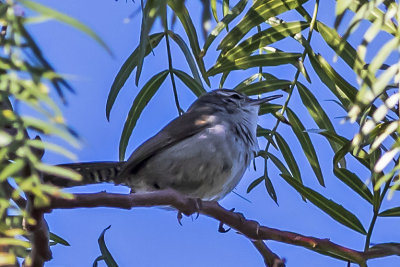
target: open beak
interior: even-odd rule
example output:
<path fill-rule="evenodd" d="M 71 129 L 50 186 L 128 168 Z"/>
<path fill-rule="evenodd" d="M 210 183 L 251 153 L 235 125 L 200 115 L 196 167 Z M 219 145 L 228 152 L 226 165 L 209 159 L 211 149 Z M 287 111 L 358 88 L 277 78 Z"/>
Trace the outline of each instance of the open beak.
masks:
<path fill-rule="evenodd" d="M 265 103 L 271 101 L 275 99 L 281 98 L 284 95 L 274 95 L 270 96 L 258 99 L 251 99 L 251 103 L 249 104 L 254 105 L 262 105 L 260 104 Z"/>

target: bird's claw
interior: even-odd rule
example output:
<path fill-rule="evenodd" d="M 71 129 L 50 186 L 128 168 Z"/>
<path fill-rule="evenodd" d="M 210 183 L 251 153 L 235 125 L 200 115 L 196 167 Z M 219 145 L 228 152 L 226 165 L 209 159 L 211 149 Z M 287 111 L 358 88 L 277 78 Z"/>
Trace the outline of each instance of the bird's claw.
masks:
<path fill-rule="evenodd" d="M 178 223 L 182 226 L 183 226 L 181 221 L 183 217 L 182 212 L 178 211 L 177 217 Z"/>

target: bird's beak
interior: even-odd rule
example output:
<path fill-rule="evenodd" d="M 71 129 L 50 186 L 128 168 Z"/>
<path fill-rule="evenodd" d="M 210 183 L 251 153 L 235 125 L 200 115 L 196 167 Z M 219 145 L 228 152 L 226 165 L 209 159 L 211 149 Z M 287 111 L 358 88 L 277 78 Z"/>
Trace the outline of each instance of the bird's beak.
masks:
<path fill-rule="evenodd" d="M 271 101 L 278 98 L 282 97 L 284 95 L 273 95 L 271 96 L 270 96 L 258 99 L 251 99 L 251 100 L 250 104 L 253 105 L 261 105 L 263 103 Z"/>

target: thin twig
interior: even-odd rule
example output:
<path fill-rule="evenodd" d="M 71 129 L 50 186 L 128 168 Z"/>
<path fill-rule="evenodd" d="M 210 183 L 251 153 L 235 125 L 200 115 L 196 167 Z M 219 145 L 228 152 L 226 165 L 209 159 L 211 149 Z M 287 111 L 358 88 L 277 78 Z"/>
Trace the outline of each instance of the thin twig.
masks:
<path fill-rule="evenodd" d="M 267 267 L 285 267 L 285 263 L 284 260 L 280 259 L 280 257 L 271 251 L 262 240 L 251 240 L 252 243 L 263 257 L 264 259 L 264 261 Z"/>

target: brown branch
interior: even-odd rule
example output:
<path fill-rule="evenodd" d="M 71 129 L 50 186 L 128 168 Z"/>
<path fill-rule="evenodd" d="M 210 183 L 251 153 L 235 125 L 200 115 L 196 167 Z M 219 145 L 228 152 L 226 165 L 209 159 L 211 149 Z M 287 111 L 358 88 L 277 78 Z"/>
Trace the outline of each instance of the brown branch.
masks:
<path fill-rule="evenodd" d="M 262 240 L 255 240 L 250 242 L 252 242 L 252 243 L 263 257 L 266 266 L 271 267 L 285 267 L 285 261 L 281 259 L 280 258 L 280 257 L 271 251 Z"/>
<path fill-rule="evenodd" d="M 41 211 L 46 212 L 50 212 L 54 209 L 88 208 L 95 207 L 112 207 L 126 209 L 130 209 L 134 207 L 171 206 L 175 208 L 186 215 L 190 215 L 197 212 L 213 218 L 234 229 L 246 236 L 252 240 L 272 240 L 280 242 L 303 247 L 325 255 L 357 263 L 361 266 L 365 266 L 366 260 L 374 258 L 383 257 L 391 255 L 398 255 L 398 253 L 382 248 L 373 249 L 372 251 L 363 252 L 344 247 L 334 243 L 327 239 L 323 239 L 301 235 L 296 233 L 275 229 L 264 226 L 260 226 L 258 222 L 251 220 L 245 219 L 242 214 L 230 211 L 223 208 L 216 201 L 201 201 L 184 196 L 177 192 L 171 189 L 154 192 L 138 194 L 117 194 L 104 192 L 88 194 L 74 194 L 74 199 L 65 199 L 57 197 L 51 197 L 50 205 Z"/>

